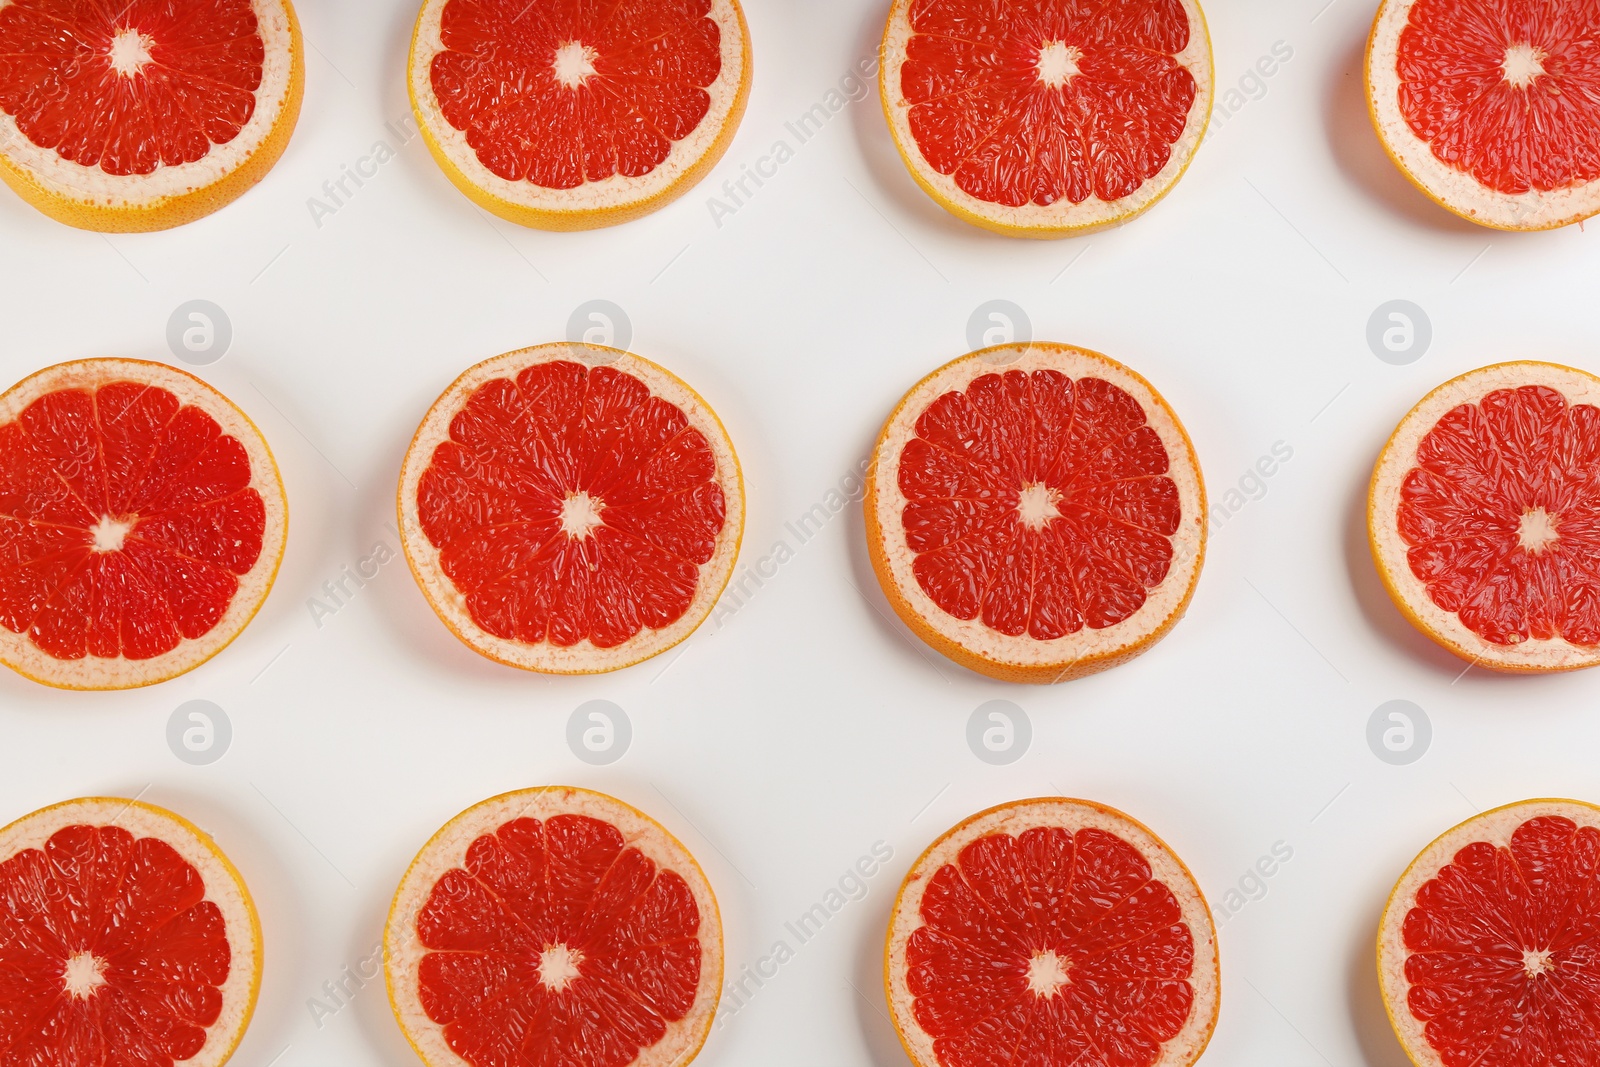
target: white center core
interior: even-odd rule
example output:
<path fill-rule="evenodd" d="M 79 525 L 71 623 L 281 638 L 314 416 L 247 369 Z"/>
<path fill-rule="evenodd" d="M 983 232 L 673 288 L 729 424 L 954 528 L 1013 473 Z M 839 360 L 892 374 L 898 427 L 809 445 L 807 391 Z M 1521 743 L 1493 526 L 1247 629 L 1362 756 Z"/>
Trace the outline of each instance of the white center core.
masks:
<path fill-rule="evenodd" d="M 564 990 L 579 974 L 578 965 L 582 960 L 582 954 L 562 944 L 558 943 L 546 947 L 540 956 L 539 965 L 539 973 L 540 983 L 548 990 L 558 993 Z"/>
<path fill-rule="evenodd" d="M 581 491 L 568 496 L 562 507 L 561 514 L 561 524 L 563 532 L 573 539 L 580 540 L 587 538 L 593 528 L 602 524 L 600 513 L 604 507 L 603 502 Z"/>
<path fill-rule="evenodd" d="M 1544 51 L 1530 44 L 1514 44 L 1507 49 L 1502 65 L 1502 69 L 1506 82 L 1514 88 L 1522 89 L 1528 87 L 1540 76 L 1546 73 L 1543 63 L 1547 56 Z"/>
<path fill-rule="evenodd" d="M 1038 483 L 1024 487 L 1019 497 L 1018 511 L 1021 522 L 1031 529 L 1038 530 L 1044 528 L 1052 518 L 1059 517 L 1060 513 L 1057 506 L 1060 500 L 1060 493 L 1042 484 Z"/>
<path fill-rule="evenodd" d="M 93 548 L 95 552 L 105 553 L 121 551 L 126 537 L 135 524 L 129 520 L 120 520 L 105 514 L 101 519 L 90 531 L 94 540 Z"/>
<path fill-rule="evenodd" d="M 1549 950 L 1525 950 L 1523 956 L 1524 969 L 1528 976 L 1535 977 L 1546 973 L 1554 969 L 1551 963 L 1551 954 Z"/>
<path fill-rule="evenodd" d="M 86 999 L 100 986 L 106 983 L 104 975 L 105 961 L 87 952 L 81 952 L 68 959 L 64 973 L 64 983 L 66 992 L 75 998 Z"/>
<path fill-rule="evenodd" d="M 1045 43 L 1041 48 L 1037 65 L 1038 74 L 1041 81 L 1050 88 L 1058 88 L 1064 85 L 1073 77 L 1081 73 L 1077 63 L 1082 59 L 1082 53 L 1078 48 L 1067 45 L 1064 41 L 1057 40 Z"/>
<path fill-rule="evenodd" d="M 598 56 L 595 50 L 577 41 L 568 41 L 557 48 L 554 59 L 553 68 L 556 79 L 565 87 L 575 89 L 581 86 L 588 78 L 596 73 L 593 61 Z"/>
<path fill-rule="evenodd" d="M 152 39 L 131 28 L 124 28 L 116 33 L 112 41 L 109 57 L 112 67 L 118 74 L 130 77 L 140 72 L 153 58 L 149 50 Z"/>
<path fill-rule="evenodd" d="M 1054 996 L 1060 988 L 1068 983 L 1066 965 L 1054 951 L 1046 950 L 1035 955 L 1030 962 L 1028 970 L 1028 984 L 1030 991 L 1041 998 L 1048 999 Z"/>
<path fill-rule="evenodd" d="M 1557 519 L 1542 508 L 1532 508 L 1524 512 L 1519 524 L 1519 545 L 1530 553 L 1537 554 L 1559 539 L 1557 531 Z"/>

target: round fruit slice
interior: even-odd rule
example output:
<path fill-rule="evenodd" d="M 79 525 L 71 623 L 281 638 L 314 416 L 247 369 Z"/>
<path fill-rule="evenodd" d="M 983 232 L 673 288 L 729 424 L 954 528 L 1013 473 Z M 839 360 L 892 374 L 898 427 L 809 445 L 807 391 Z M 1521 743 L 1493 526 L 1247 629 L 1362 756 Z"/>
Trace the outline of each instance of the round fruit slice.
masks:
<path fill-rule="evenodd" d="M 868 477 L 865 505 L 869 554 L 883 590 L 900 618 L 931 647 L 972 670 L 1008 681 L 1051 683 L 1106 669 L 1139 655 L 1168 632 L 1186 610 L 1202 566 L 1206 535 L 1204 490 L 1197 457 L 1175 414 L 1144 378 L 1103 355 L 1064 345 L 1038 343 L 987 348 L 947 364 L 915 386 L 893 412 L 878 439 Z"/>
<path fill-rule="evenodd" d="M 392 1008 L 406 1037 L 427 1067 L 625 1067 L 682 1067 L 696 1056 L 710 1032 L 722 982 L 723 950 L 720 916 L 711 887 L 690 853 L 659 824 L 622 801 L 582 789 L 551 787 L 510 793 L 480 803 L 453 819 L 428 842 L 410 866 L 397 891 L 385 932 L 385 967 Z"/>
<path fill-rule="evenodd" d="M 412 441 L 400 476 L 399 507 L 402 544 L 416 580 L 439 617 L 469 647 L 501 663 L 551 674 L 593 673 L 618 669 L 656 655 L 683 640 L 705 619 L 732 574 L 743 526 L 743 486 L 732 445 L 711 408 L 681 380 L 651 362 L 617 350 L 582 344 L 552 344 L 495 357 L 468 370 L 435 402 Z"/>
<path fill-rule="evenodd" d="M 1504 671 L 1525 672 L 1576 669 L 1600 664 L 1600 577 L 1593 564 L 1600 552 L 1600 405 L 1600 378 L 1576 369 L 1538 362 L 1514 362 L 1483 368 L 1458 377 L 1430 393 L 1401 422 L 1379 458 L 1369 493 L 1369 539 L 1379 574 L 1401 612 L 1429 638 L 1473 664 Z"/>
<path fill-rule="evenodd" d="M 136 800 L 94 798 L 69 801 L 36 812 L 0 830 L 0 1038 L 8 1063 L 33 1065 L 102 1064 L 219 1067 L 229 1059 L 246 1030 L 256 1003 L 262 964 L 261 933 L 256 911 L 240 874 L 207 835 L 179 816 Z"/>
<path fill-rule="evenodd" d="M 884 976 L 893 1023 L 911 1060 L 920 1067 L 964 1067 L 1002 1063 L 1057 1067 L 1103 1064 L 1121 1067 L 1186 1067 L 1198 1060 L 1217 1022 L 1219 976 L 1215 928 L 1201 891 L 1179 858 L 1144 826 L 1118 811 L 1082 799 L 1044 798 L 1001 805 L 969 818 L 935 841 L 912 866 L 895 902 L 888 933 Z"/>
<path fill-rule="evenodd" d="M 941 206 L 968 222 L 1011 236 L 1050 238 L 1081 234 L 1127 221 L 1152 206 L 1178 182 L 1202 140 L 1213 100 L 1213 60 L 1204 17 L 1196 0 L 1122 0 L 1114 4 L 1080 4 L 1057 0 L 894 0 L 882 45 L 881 93 L 892 136 L 915 181 Z"/>
<path fill-rule="evenodd" d="M 299 115 L 305 69 L 299 27 L 289 0 L 8 0 L 0 5 L 0 177 L 38 210 L 68 225 L 109 232 L 160 230 L 193 221 L 228 204 L 259 182 L 283 153 Z"/>
<path fill-rule="evenodd" d="M 1371 117 L 1387 152 L 1410 181 L 1441 206 L 1471 221 L 1504 230 L 1541 230 L 1577 222 L 1600 211 L 1600 62 L 1591 43 L 1600 32 L 1600 10 L 1586 0 L 1550 0 L 1510 5 L 1491 0 L 1384 0 L 1376 19 L 1367 50 L 1366 81 Z"/>
<path fill-rule="evenodd" d="M 743 115 L 752 78 L 748 30 L 738 0 L 637 0 L 589 5 L 547 0 L 425 0 L 414 33 L 409 66 L 410 98 L 423 138 L 448 178 L 477 205 L 517 224 L 551 230 L 581 230 L 625 222 L 659 209 L 694 186 L 724 154 Z"/>
<path fill-rule="evenodd" d="M 1380 986 L 1392 1025 L 1404 1049 L 1417 1067 L 1516 1067 L 1593 1061 L 1594 1020 L 1600 1016 L 1600 843 L 1600 808 L 1572 800 L 1530 800 L 1486 812 L 1457 826 L 1430 844 L 1405 871 L 1388 901 L 1379 930 L 1377 956 Z"/>
<path fill-rule="evenodd" d="M 153 684 L 189 671 L 214 656 L 243 630 L 266 599 L 284 551 L 288 507 L 276 465 L 260 432 L 238 408 L 198 378 L 161 364 L 121 359 L 91 359 L 60 364 L 33 375 L 0 396 L 0 661 L 37 682 L 68 689 L 123 689 Z"/>

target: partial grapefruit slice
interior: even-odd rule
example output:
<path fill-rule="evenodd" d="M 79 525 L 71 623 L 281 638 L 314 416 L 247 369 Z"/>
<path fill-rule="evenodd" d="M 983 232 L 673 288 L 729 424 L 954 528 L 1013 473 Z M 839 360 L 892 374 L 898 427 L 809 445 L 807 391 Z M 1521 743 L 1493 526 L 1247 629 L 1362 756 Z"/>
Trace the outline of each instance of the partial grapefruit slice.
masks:
<path fill-rule="evenodd" d="M 262 958 L 260 925 L 247 888 L 235 868 L 205 833 L 173 813 L 136 801 L 90 797 L 44 808 L 0 830 L 0 1039 L 10 1064 L 135 1064 L 152 1067 L 219 1067 L 230 1058 L 250 1022 L 260 985 Z"/>
<path fill-rule="evenodd" d="M 1104 355 L 1064 345 L 1037 343 L 983 349 L 941 367 L 911 390 L 891 415 L 876 444 L 865 497 L 868 550 L 883 591 L 901 619 L 928 644 L 962 666 L 1004 680 L 1047 684 L 1103 670 L 1139 655 L 1167 633 L 1183 614 L 1198 582 L 1206 541 L 1205 497 L 1198 459 L 1176 415 L 1145 379 Z"/>
<path fill-rule="evenodd" d="M 1481 0 L 1384 0 L 1376 18 L 1367 49 L 1366 80 L 1371 117 L 1387 152 L 1407 178 L 1435 202 L 1472 222 L 1507 230 L 1543 230 L 1583 220 L 1600 211 L 1600 68 L 1592 44 L 1600 29 L 1600 10 L 1584 0 L 1549 0 L 1528 6 Z"/>
<path fill-rule="evenodd" d="M 94 0 L 11 0 L 0 4 L 0 177 L 38 210 L 70 226 L 111 232 L 160 230 L 193 221 L 228 204 L 260 181 L 285 150 L 298 117 L 303 94 L 304 64 L 300 32 L 290 0 L 132 0 L 110 4 Z"/>
<path fill-rule="evenodd" d="M 435 402 L 412 441 L 400 476 L 399 513 L 403 548 L 423 593 L 448 628 L 478 653 L 510 666 L 556 674 L 597 673 L 636 664 L 683 641 L 706 618 L 732 573 L 743 528 L 743 485 L 731 442 L 710 406 L 682 381 L 650 361 L 617 350 L 582 344 L 552 344 L 497 356 L 468 370 Z"/>
<path fill-rule="evenodd" d="M 720 993 L 724 960 L 720 916 L 712 889 L 691 854 L 657 822 L 621 801 L 588 790 L 552 787 L 509 793 L 478 804 L 450 821 L 424 846 L 402 879 L 388 918 L 384 942 L 386 975 L 392 1008 L 407 1039 L 428 1067 L 625 1067 L 680 1067 L 694 1058 L 708 1037 Z"/>
<path fill-rule="evenodd" d="M 885 980 L 894 1026 L 916 1067 L 982 1067 L 1003 1063 L 1053 1067 L 1105 1064 L 1121 1067 L 1187 1067 L 1200 1057 L 1217 1022 L 1220 987 L 1216 935 L 1210 911 L 1192 875 L 1174 853 L 1144 826 L 1112 808 L 1081 800 L 1042 798 L 1001 805 L 970 817 L 935 841 L 912 866 L 894 904 L 887 938 Z"/>
<path fill-rule="evenodd" d="M 1483 368 L 1460 376 L 1430 393 L 1402 421 L 1378 459 L 1369 494 L 1369 537 L 1378 572 L 1400 611 L 1429 638 L 1473 664 L 1502 671 L 1534 672 L 1583 668 L 1600 664 L 1600 581 L 1593 564 L 1600 552 L 1600 490 L 1594 475 L 1600 460 L 1600 378 L 1572 368 L 1537 362 L 1514 362 Z"/>
<path fill-rule="evenodd" d="M 43 684 L 72 689 L 121 689 L 153 684 L 189 671 L 214 656 L 244 629 L 267 597 L 284 551 L 288 507 L 276 465 L 261 433 L 237 407 L 197 377 L 160 364 L 124 359 L 90 359 L 60 364 L 31 376 L 0 396 L 0 662 Z"/>
<path fill-rule="evenodd" d="M 1600 872 L 1600 808 L 1572 800 L 1530 800 L 1489 811 L 1462 823 L 1430 844 L 1403 873 L 1383 912 L 1376 954 L 1381 990 L 1395 1033 L 1416 1067 L 1523 1067 L 1594 1062 L 1595 1019 L 1600 1016 L 1600 898 L 1595 889 Z"/>
<path fill-rule="evenodd" d="M 968 222 L 1008 235 L 1041 238 L 1073 236 L 1124 222 L 1150 208 L 1175 186 L 1200 144 L 1210 112 L 1214 86 L 1210 39 L 1197 0 L 1123 0 L 1115 4 L 1074 4 L 1041 0 L 894 0 L 882 45 L 881 94 L 892 136 L 915 181 L 942 207 Z"/>
<path fill-rule="evenodd" d="M 425 0 L 414 33 L 409 66 L 411 103 L 426 143 L 449 179 L 476 204 L 512 222 L 545 230 L 580 230 L 621 223 L 652 212 L 680 196 L 700 180 L 726 151 L 745 109 L 752 75 L 749 37 L 739 0 L 640 0 L 626 4 L 580 5 L 545 0 Z"/>

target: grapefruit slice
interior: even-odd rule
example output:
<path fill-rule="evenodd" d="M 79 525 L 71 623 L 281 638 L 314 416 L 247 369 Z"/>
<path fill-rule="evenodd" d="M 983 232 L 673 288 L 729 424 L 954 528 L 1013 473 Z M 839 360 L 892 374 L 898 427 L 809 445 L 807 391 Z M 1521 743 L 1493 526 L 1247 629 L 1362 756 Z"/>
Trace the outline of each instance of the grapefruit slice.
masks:
<path fill-rule="evenodd" d="M 892 413 L 876 443 L 865 498 L 868 549 L 879 582 L 899 617 L 926 643 L 962 666 L 1003 680 L 1049 684 L 1106 669 L 1141 654 L 1169 631 L 1185 611 L 1199 577 L 1206 541 L 1204 489 L 1199 464 L 1189 439 L 1171 408 L 1141 376 L 1101 354 L 1065 345 L 1038 343 L 983 349 L 943 366 L 914 387 Z"/>
<path fill-rule="evenodd" d="M 1527 1067 L 1594 1062 L 1595 1019 L 1600 1016 L 1600 899 L 1600 808 L 1570 800 L 1530 800 L 1496 809 L 1470 819 L 1436 839 L 1408 867 L 1389 898 L 1379 929 L 1377 956 L 1381 992 L 1399 1042 L 1417 1067 Z"/>
<path fill-rule="evenodd" d="M 393 1011 L 407 1039 L 427 1067 L 625 1067 L 680 1067 L 694 1058 L 709 1035 L 722 984 L 723 950 L 720 916 L 712 889 L 691 854 L 656 821 L 617 799 L 587 790 L 551 787 L 513 792 L 482 802 L 454 818 L 427 843 L 407 870 L 390 909 L 385 935 L 385 970 Z"/>
<path fill-rule="evenodd" d="M 304 65 L 300 30 L 289 0 L 8 0 L 0 5 L 0 177 L 29 203 L 54 219 L 84 229 L 117 232 L 160 230 L 190 222 L 223 207 L 257 184 L 284 152 L 297 120 L 303 95 Z"/>
<path fill-rule="evenodd" d="M 35 681 L 67 689 L 126 689 L 160 682 L 191 670 L 218 653 L 241 632 L 265 601 L 282 558 L 287 530 L 287 503 L 276 465 L 260 432 L 233 403 L 194 376 L 160 364 L 124 359 L 91 359 L 60 364 L 32 375 L 0 396 L 0 661 Z"/>
<path fill-rule="evenodd" d="M 547 0 L 425 0 L 414 32 L 409 65 L 410 98 L 424 141 L 447 176 L 475 204 L 514 223 L 548 230 L 580 230 L 616 224 L 648 214 L 680 196 L 699 181 L 724 154 L 743 115 L 752 78 L 749 36 L 739 0 L 641 0 L 588 6 Z"/>
<path fill-rule="evenodd" d="M 1176 185 L 1200 144 L 1211 110 L 1214 80 L 1209 35 L 1197 0 L 1123 0 L 1114 4 L 1084 4 L 1055 0 L 894 0 L 883 40 L 879 84 L 891 134 L 915 181 L 943 208 L 971 223 L 1011 236 L 1051 238 L 1082 234 L 1127 221 L 1151 207 Z"/>
<path fill-rule="evenodd" d="M 555 674 L 598 673 L 632 665 L 677 645 L 703 622 L 732 574 L 743 527 L 743 485 L 732 445 L 711 407 L 681 380 L 643 358 L 599 346 L 559 343 L 507 353 L 469 369 L 438 399 L 416 433 L 402 468 L 399 497 L 402 546 L 423 594 L 449 629 L 476 652 L 509 666 Z"/>
<path fill-rule="evenodd" d="M 1593 475 L 1600 462 L 1600 378 L 1572 368 L 1537 362 L 1513 362 L 1482 368 L 1456 378 L 1430 393 L 1402 421 L 1378 459 L 1369 494 L 1369 540 L 1380 577 L 1403 614 L 1430 639 L 1473 664 L 1513 673 L 1565 670 L 1600 665 L 1600 577 L 1593 562 L 1600 554 L 1600 488 Z"/>
<path fill-rule="evenodd" d="M 1199 1058 L 1217 1022 L 1220 987 L 1215 929 L 1208 906 L 1188 869 L 1161 840 L 1125 814 L 1092 802 L 1044 797 L 1001 805 L 972 816 L 935 841 L 912 866 L 894 904 L 887 939 L 885 979 L 893 1023 L 908 1054 L 917 1067 L 986 1067 L 997 1064 L 1027 1064 L 1031 1067 L 1187 1067 Z"/>
<path fill-rule="evenodd" d="M 1600 11 L 1585 0 L 1542 0 L 1533 4 L 1507 4 L 1489 0 L 1383 0 L 1367 48 L 1366 81 L 1371 117 L 1386 151 L 1408 179 L 1436 203 L 1475 223 L 1506 230 L 1541 230 L 1578 222 L 1600 211 L 1600 63 L 1591 44 L 1600 30 Z"/>
<path fill-rule="evenodd" d="M 90 797 L 44 808 L 0 830 L 0 1038 L 8 1063 L 36 1065 L 137 1064 L 141 1067 L 219 1067 L 230 1058 L 250 1022 L 260 984 L 263 946 L 256 911 L 240 874 L 207 835 L 176 814 L 136 801 Z"/>

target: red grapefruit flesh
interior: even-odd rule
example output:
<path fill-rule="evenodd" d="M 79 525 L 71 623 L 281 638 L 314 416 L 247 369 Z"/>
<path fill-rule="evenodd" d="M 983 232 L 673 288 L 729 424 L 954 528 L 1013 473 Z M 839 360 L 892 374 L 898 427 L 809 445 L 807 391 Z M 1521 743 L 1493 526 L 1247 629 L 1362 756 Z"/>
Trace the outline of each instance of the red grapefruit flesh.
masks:
<path fill-rule="evenodd" d="M 1600 808 L 1570 800 L 1536 800 L 1506 806 L 1470 819 L 1430 844 L 1401 877 L 1384 912 L 1377 944 L 1381 990 L 1398 1038 L 1417 1067 L 1523 1067 L 1592 1063 L 1600 1053 L 1595 1022 L 1600 1011 Z"/>
<path fill-rule="evenodd" d="M 557 344 L 507 354 L 472 368 L 439 399 L 416 434 L 401 475 L 400 506 L 403 545 L 424 593 L 450 629 L 478 652 L 509 665 L 554 673 L 587 673 L 617 669 L 653 656 L 687 637 L 706 617 L 732 572 L 743 522 L 742 482 L 731 444 L 711 409 L 678 378 L 641 358 L 594 346 Z"/>
<path fill-rule="evenodd" d="M 298 26 L 288 0 L 129 0 L 123 4 L 90 0 L 11 0 L 0 6 L 0 175 L 33 205 L 68 224 L 103 230 L 149 230 L 176 225 L 216 210 L 259 181 L 284 150 L 298 115 L 304 79 Z"/>
<path fill-rule="evenodd" d="M 1067 0 L 895 0 L 885 34 L 881 75 L 885 111 L 898 148 L 917 182 L 947 210 L 978 225 L 1016 236 L 1060 237 L 1120 223 L 1147 209 L 1176 183 L 1199 145 L 1210 110 L 1213 84 L 1209 38 L 1203 16 L 1195 0 L 1125 0 L 1117 5 Z"/>
<path fill-rule="evenodd" d="M 689 852 L 653 820 L 618 800 L 585 790 L 556 787 L 507 794 L 475 806 L 451 821 L 425 846 L 403 878 L 390 913 L 385 938 L 386 972 L 393 1009 L 405 1034 L 427 1067 L 676 1067 L 692 1060 L 706 1040 L 715 1012 L 723 973 L 720 918 L 710 886 Z"/>
<path fill-rule="evenodd" d="M 1511 671 L 1568 670 L 1600 664 L 1600 580 L 1592 565 L 1600 550 L 1600 490 L 1593 478 L 1600 456 L 1600 380 L 1582 371 L 1550 364 L 1522 362 L 1497 365 L 1463 375 L 1432 392 L 1403 420 L 1380 459 L 1370 495 L 1369 530 L 1377 568 L 1402 611 L 1433 640 L 1477 665 Z"/>
<path fill-rule="evenodd" d="M 1091 802 L 1049 798 L 1005 804 L 969 818 L 931 845 L 909 872 L 893 909 L 886 953 L 886 984 L 893 1022 L 911 1059 L 919 1067 L 988 1067 L 1003 1063 L 1053 1067 L 1186 1067 L 1199 1058 L 1217 1021 L 1219 985 L 1215 930 L 1205 900 L 1189 872 L 1164 843 L 1127 815 Z"/>
<path fill-rule="evenodd" d="M 8 1063 L 50 1067 L 85 1064 L 151 1067 L 218 1067 L 229 1059 L 249 1023 L 259 986 L 261 961 L 260 931 L 252 902 L 236 870 L 206 836 L 178 816 L 151 806 L 123 800 L 85 799 L 49 807 L 0 830 L 0 1039 Z"/>
<path fill-rule="evenodd" d="M 1053 682 L 1107 668 L 1139 654 L 1170 629 L 1186 607 L 1199 573 L 1205 542 L 1203 485 L 1191 444 L 1170 408 L 1141 377 L 1102 355 L 1062 345 L 1036 344 L 987 349 L 948 364 L 914 388 L 890 417 L 876 449 L 865 501 L 870 556 L 886 595 L 902 619 L 929 644 L 968 668 L 1010 681 Z"/>
<path fill-rule="evenodd" d="M 417 23 L 409 68 L 413 108 L 430 150 L 452 181 L 477 204 L 517 223 L 549 229 L 582 229 L 625 221 L 661 207 L 691 187 L 724 153 L 743 112 L 751 79 L 748 34 L 738 0 L 637 0 L 589 6 L 552 0 L 426 0 Z"/>
<path fill-rule="evenodd" d="M 1600 210 L 1600 56 L 1592 43 L 1600 28 L 1600 10 L 1586 0 L 1540 0 L 1514 5 L 1488 0 L 1384 0 L 1368 47 L 1367 82 L 1371 114 L 1387 150 L 1409 179 L 1442 206 L 1472 221 L 1503 229 L 1545 229 L 1581 220 Z"/>
<path fill-rule="evenodd" d="M 34 375 L 0 396 L 0 661 L 45 685 L 82 689 L 128 688 L 158 682 L 199 666 L 238 635 L 265 600 L 284 549 L 287 507 L 278 473 L 264 439 L 241 411 L 199 379 L 159 364 L 105 358 L 62 364 Z"/>

